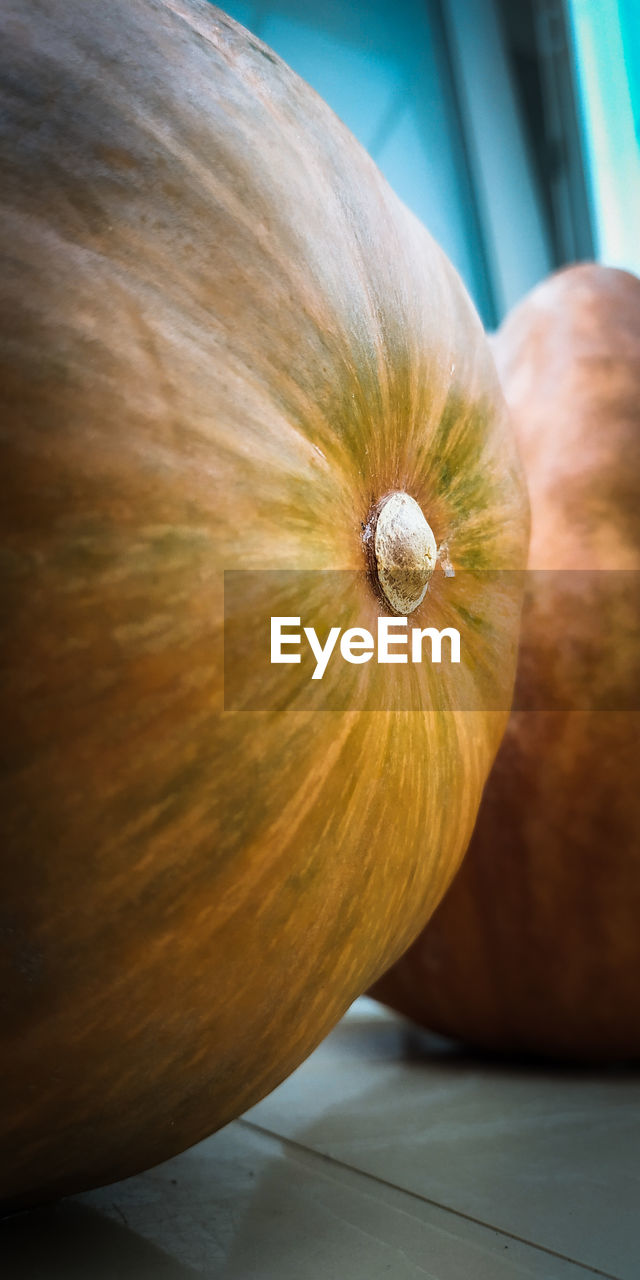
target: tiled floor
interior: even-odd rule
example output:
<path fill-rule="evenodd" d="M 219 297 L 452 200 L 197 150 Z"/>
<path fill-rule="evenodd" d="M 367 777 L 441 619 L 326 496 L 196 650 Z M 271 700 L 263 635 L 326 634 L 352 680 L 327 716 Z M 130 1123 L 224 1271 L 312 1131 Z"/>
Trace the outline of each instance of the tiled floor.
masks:
<path fill-rule="evenodd" d="M 138 1178 L 5 1222 L 0 1232 L 2 1280 L 187 1280 L 203 1276 L 232 1280 L 543 1280 L 584 1280 L 593 1275 L 640 1280 L 640 1072 L 586 1073 L 476 1059 L 421 1033 L 364 999 L 357 1002 L 335 1032 L 291 1078 L 241 1120 L 174 1160 Z"/>

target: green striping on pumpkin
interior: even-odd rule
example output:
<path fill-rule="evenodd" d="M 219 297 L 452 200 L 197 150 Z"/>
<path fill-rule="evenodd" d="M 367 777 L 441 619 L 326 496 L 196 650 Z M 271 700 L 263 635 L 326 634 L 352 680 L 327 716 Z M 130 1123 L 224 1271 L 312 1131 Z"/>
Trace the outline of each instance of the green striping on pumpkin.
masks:
<path fill-rule="evenodd" d="M 4 681 L 0 708 L 7 733 L 0 782 L 3 1028 L 0 1070 L 0 1195 L 16 1204 L 129 1175 L 193 1143 L 258 1100 L 302 1061 L 360 992 L 406 947 L 440 899 L 462 858 L 506 716 L 485 712 L 301 712 L 285 700 L 276 712 L 224 712 L 224 570 L 354 570 L 353 620 L 374 628 L 381 604 L 367 576 L 361 534 L 373 504 L 402 490 L 419 505 L 454 568 L 520 569 L 527 553 L 527 501 L 489 348 L 470 301 L 451 265 L 330 110 L 283 63 L 222 13 L 193 0 L 115 0 L 99 7 L 77 0 L 8 1 L 2 6 L 0 143 L 3 155 L 0 370 L 4 499 L 1 505 Z M 508 704 L 519 623 L 495 582 L 482 591 L 479 608 L 492 626 L 489 661 L 471 669 L 474 705 L 480 708 L 490 665 Z M 435 568 L 415 623 L 468 602 L 468 587 Z M 416 675 L 416 708 L 427 702 L 427 672 Z"/>

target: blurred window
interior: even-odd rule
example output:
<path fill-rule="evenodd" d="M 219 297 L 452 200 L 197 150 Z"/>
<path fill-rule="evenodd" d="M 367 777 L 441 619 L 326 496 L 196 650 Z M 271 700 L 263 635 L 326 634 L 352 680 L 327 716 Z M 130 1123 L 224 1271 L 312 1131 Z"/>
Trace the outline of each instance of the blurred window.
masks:
<path fill-rule="evenodd" d="M 227 0 L 226 11 L 268 44 L 319 92 L 367 149 L 399 196 L 422 220 L 459 270 L 488 328 L 495 326 L 510 307 L 540 279 L 564 263 L 594 256 L 594 243 L 611 260 L 611 237 L 605 234 L 599 183 L 602 166 L 611 165 L 594 146 L 594 131 L 584 103 L 598 100 L 591 65 L 598 65 L 601 86 L 611 77 L 587 14 L 628 6 L 630 35 L 623 36 L 621 20 L 616 24 L 618 50 L 638 37 L 633 15 L 640 13 L 640 0 L 393 0 L 273 0 Z M 613 127 L 600 116 L 600 133 Z M 631 234 L 626 213 L 625 245 Z"/>
<path fill-rule="evenodd" d="M 581 113 L 586 147 L 598 258 L 610 265 L 625 268 L 640 274 L 640 0 L 568 0 L 578 72 Z"/>

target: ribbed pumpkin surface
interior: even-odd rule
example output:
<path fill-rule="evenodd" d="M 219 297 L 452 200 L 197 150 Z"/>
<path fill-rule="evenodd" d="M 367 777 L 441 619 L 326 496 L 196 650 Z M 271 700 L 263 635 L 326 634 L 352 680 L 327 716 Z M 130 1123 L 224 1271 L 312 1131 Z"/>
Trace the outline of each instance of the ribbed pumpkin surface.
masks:
<path fill-rule="evenodd" d="M 494 348 L 527 472 L 532 508 L 530 600 L 524 612 L 516 701 L 507 731 L 486 789 L 469 852 L 450 891 L 419 939 L 373 990 L 378 997 L 428 1026 L 488 1048 L 591 1060 L 613 1060 L 640 1056 L 640 654 L 638 635 L 640 548 L 640 280 L 624 272 L 587 264 L 564 271 L 538 287 L 506 320 Z"/>
<path fill-rule="evenodd" d="M 353 615 L 372 626 L 381 608 L 364 573 L 362 530 L 373 503 L 396 488 L 417 500 L 457 571 L 522 566 L 525 557 L 526 501 L 494 368 L 478 319 L 452 267 L 330 110 L 270 51 L 207 4 L 159 0 L 47 0 L 27 8 L 13 0 L 2 8 L 0 143 L 4 176 L 1 246 L 3 753 L 0 803 L 2 846 L 2 1195 L 16 1202 L 116 1178 L 164 1158 L 222 1125 L 271 1089 L 309 1053 L 349 1004 L 406 946 L 439 900 L 462 856 L 506 717 L 499 712 L 422 711 L 426 676 L 416 675 L 415 711 L 339 712 L 278 708 L 237 713 L 223 709 L 223 570 L 357 570 Z M 480 630 L 509 697 L 518 627 L 495 586 L 481 593 Z M 487 672 L 477 670 L 478 708 Z"/>

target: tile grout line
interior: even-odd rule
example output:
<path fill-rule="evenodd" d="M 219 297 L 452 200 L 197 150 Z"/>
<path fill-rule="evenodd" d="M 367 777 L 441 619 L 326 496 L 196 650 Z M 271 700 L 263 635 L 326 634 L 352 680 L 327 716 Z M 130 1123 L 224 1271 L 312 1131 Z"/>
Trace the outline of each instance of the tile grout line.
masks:
<path fill-rule="evenodd" d="M 250 1120 L 240 1117 L 235 1122 L 297 1151 L 313 1157 L 334 1167 L 347 1170 L 381 1186 L 386 1187 L 444 1212 L 561 1261 L 582 1269 L 588 1275 L 600 1277 L 604 1280 L 624 1280 L 621 1276 L 610 1273 L 519 1235 L 469 1214 L 367 1171 L 338 1159 L 324 1152 L 315 1149 Z"/>

